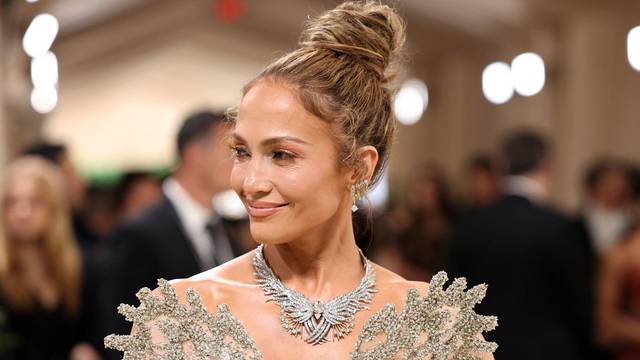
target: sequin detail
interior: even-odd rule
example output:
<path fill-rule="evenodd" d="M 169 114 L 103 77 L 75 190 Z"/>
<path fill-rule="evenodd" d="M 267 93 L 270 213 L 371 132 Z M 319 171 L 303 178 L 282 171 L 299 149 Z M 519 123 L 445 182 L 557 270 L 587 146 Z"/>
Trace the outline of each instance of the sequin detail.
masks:
<path fill-rule="evenodd" d="M 446 273 L 441 272 L 433 277 L 426 295 L 422 298 L 417 289 L 409 289 L 402 312 L 398 314 L 393 305 L 386 305 L 369 319 L 358 336 L 357 343 L 350 355 L 350 360 L 479 360 L 481 353 L 496 351 L 497 344 L 482 340 L 479 335 L 497 327 L 497 317 L 477 315 L 472 308 L 484 298 L 487 287 L 483 283 L 466 291 L 466 279 L 456 278 L 446 290 L 444 286 L 448 279 Z M 110 335 L 105 340 L 105 346 L 124 352 L 124 360 L 160 359 L 175 360 L 191 359 L 232 360 L 258 360 L 263 358 L 253 340 L 242 325 L 231 313 L 227 304 L 218 305 L 216 315 L 208 313 L 195 289 L 186 290 L 186 304 L 180 303 L 174 288 L 165 280 L 158 280 L 160 296 L 155 295 L 146 287 L 136 294 L 142 303 L 138 308 L 122 304 L 117 310 L 133 323 L 136 330 L 132 335 Z M 162 335 L 160 340 L 152 331 L 154 327 Z"/>
<path fill-rule="evenodd" d="M 217 360 L 261 360 L 262 357 L 255 344 L 242 325 L 231 313 L 227 304 L 217 305 L 217 312 L 214 316 L 206 310 L 197 292 L 191 288 L 186 291 L 186 304 L 180 303 L 175 290 L 166 280 L 160 279 L 158 283 L 161 296 L 156 296 L 147 288 L 141 289 L 136 295 L 142 303 L 138 308 L 123 304 L 118 307 L 119 313 L 125 316 L 128 321 L 133 322 L 135 330 L 132 335 L 111 335 L 105 338 L 105 347 L 125 352 L 123 360 L 161 359 L 166 360 L 206 359 Z M 160 332 L 152 335 L 152 329 Z"/>
<path fill-rule="evenodd" d="M 351 360 L 480 360 L 479 353 L 495 352 L 497 344 L 483 340 L 479 336 L 482 332 L 494 330 L 497 326 L 497 318 L 493 316 L 483 316 L 475 313 L 472 308 L 483 299 L 486 293 L 487 286 L 483 284 L 466 291 L 466 280 L 458 277 L 445 291 L 443 287 L 448 278 L 445 272 L 439 272 L 431 280 L 427 294 L 422 299 L 417 289 L 409 289 L 402 314 L 398 315 L 393 305 L 387 305 L 373 315 L 367 322 L 359 335 L 355 348 L 351 354 Z"/>

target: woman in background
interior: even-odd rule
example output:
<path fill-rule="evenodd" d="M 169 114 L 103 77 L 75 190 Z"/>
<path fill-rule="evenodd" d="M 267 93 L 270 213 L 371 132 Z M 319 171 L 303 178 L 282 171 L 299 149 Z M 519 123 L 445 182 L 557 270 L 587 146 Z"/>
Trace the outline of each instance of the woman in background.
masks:
<path fill-rule="evenodd" d="M 617 245 L 603 257 L 597 287 L 597 297 L 598 301 L 597 316 L 600 342 L 615 353 L 614 360 L 640 360 L 640 231 L 634 231 L 628 238 Z"/>
<path fill-rule="evenodd" d="M 428 279 L 439 271 L 443 270 L 447 255 L 447 251 L 450 234 L 450 224 L 455 214 L 454 206 L 443 170 L 434 164 L 425 164 L 417 170 L 409 189 L 408 208 L 410 216 L 409 227 L 399 234 L 397 246 L 407 264 L 407 273 L 400 273 L 406 278 L 414 280 Z"/>
<path fill-rule="evenodd" d="M 62 176 L 54 166 L 37 157 L 24 157 L 15 161 L 9 166 L 0 195 L 2 210 L 0 221 L 0 304 L 6 317 L 6 325 L 13 338 L 10 349 L 2 358 L 17 359 L 91 359 L 94 353 L 88 345 L 78 345 L 81 304 L 81 257 L 73 237 L 69 207 L 66 199 Z"/>
<path fill-rule="evenodd" d="M 384 238 L 380 239 L 376 235 L 377 247 L 371 256 L 375 261 L 409 280 L 423 280 L 428 279 L 439 271 L 443 270 L 447 256 L 450 233 L 450 226 L 456 213 L 445 175 L 443 170 L 435 164 L 424 164 L 417 169 L 408 186 L 407 197 L 407 204 L 387 214 L 382 225 L 377 224 L 376 233 L 383 229 Z"/>

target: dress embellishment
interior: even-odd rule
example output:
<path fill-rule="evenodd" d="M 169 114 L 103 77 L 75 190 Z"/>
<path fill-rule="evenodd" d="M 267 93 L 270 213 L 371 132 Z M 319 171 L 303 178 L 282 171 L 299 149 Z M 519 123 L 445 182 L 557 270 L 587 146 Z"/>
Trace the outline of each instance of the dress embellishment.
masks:
<path fill-rule="evenodd" d="M 478 285 L 466 291 L 466 279 L 456 279 L 444 290 L 444 284 L 449 280 L 443 271 L 433 277 L 426 295 L 422 298 L 417 289 L 409 289 L 401 314 L 397 314 L 393 305 L 386 305 L 375 313 L 365 324 L 350 355 L 350 360 L 479 360 L 481 352 L 494 352 L 497 347 L 495 343 L 485 341 L 479 336 L 484 332 L 492 330 L 497 326 L 497 317 L 479 315 L 472 309 L 485 295 L 487 285 Z M 190 288 L 185 292 L 186 303 L 180 302 L 174 288 L 165 280 L 158 280 L 159 294 L 155 294 L 145 287 L 137 293 L 141 306 L 120 305 L 117 310 L 135 325 L 132 335 L 110 335 L 105 340 L 105 346 L 124 352 L 124 360 L 162 359 L 173 360 L 259 360 L 263 359 L 254 341 L 240 322 L 235 318 L 226 304 L 218 305 L 216 314 L 208 313 L 197 292 Z"/>

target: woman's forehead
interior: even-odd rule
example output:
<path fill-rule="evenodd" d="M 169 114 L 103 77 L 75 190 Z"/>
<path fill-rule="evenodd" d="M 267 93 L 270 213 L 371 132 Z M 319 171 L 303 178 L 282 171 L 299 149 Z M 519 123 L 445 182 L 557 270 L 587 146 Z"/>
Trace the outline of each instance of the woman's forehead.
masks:
<path fill-rule="evenodd" d="M 14 195 L 30 194 L 38 190 L 37 184 L 36 183 L 36 179 L 32 176 L 24 176 L 22 177 L 9 179 L 6 184 L 6 191 Z"/>
<path fill-rule="evenodd" d="M 310 142 L 319 137 L 326 137 L 329 133 L 329 124 L 310 113 L 306 110 L 291 87 L 272 81 L 261 81 L 249 90 L 241 102 L 234 132 L 242 137 L 253 136 L 265 137 L 284 136 L 294 136 Z"/>

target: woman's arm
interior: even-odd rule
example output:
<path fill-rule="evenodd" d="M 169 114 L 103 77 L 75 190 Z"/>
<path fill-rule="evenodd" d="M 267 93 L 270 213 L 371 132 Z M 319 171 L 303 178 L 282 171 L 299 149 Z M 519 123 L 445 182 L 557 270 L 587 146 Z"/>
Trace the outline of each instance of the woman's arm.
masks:
<path fill-rule="evenodd" d="M 596 308 L 597 336 L 598 342 L 608 346 L 621 343 L 640 344 L 640 321 L 630 317 L 622 311 L 620 306 L 624 283 L 624 279 L 628 265 L 627 252 L 627 248 L 619 248 L 604 258 L 597 281 L 597 303 Z M 630 241 L 640 241 L 640 233 L 638 233 Z"/>

